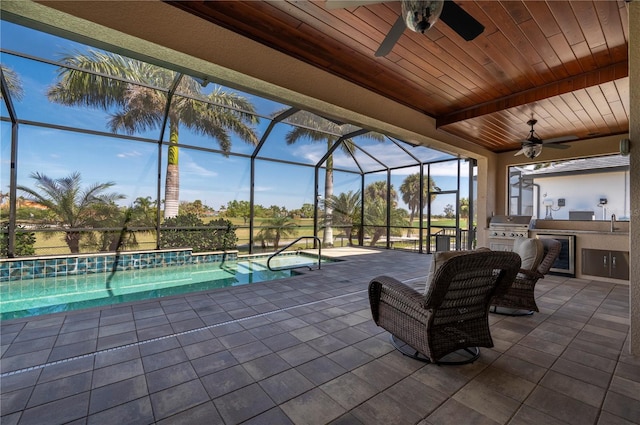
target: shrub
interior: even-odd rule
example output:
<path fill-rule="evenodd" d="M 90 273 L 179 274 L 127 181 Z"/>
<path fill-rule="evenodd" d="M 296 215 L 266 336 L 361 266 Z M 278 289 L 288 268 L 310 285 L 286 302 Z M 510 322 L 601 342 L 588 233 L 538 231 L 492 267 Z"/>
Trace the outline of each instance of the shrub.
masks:
<path fill-rule="evenodd" d="M 15 237 L 14 256 L 26 256 L 35 254 L 35 247 L 36 238 L 34 232 L 16 232 Z M 8 257 L 8 247 L 9 243 L 8 230 L 8 222 L 4 222 L 0 224 L 0 257 L 4 258 Z M 25 228 L 21 226 L 17 226 L 17 229 Z"/>
<path fill-rule="evenodd" d="M 161 226 L 159 246 L 162 248 L 192 248 L 193 252 L 200 252 L 222 250 L 235 249 L 238 239 L 235 233 L 235 228 L 230 221 L 222 219 L 213 220 L 205 225 L 202 220 L 194 214 L 183 214 L 172 218 L 167 218 Z"/>

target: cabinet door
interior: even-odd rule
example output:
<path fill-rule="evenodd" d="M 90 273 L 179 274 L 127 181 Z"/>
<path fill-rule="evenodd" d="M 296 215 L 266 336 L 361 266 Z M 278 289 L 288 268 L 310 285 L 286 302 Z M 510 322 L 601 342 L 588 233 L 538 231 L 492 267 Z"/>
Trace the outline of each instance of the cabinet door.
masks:
<path fill-rule="evenodd" d="M 582 273 L 588 275 L 606 277 L 610 276 L 610 250 L 582 249 Z"/>
<path fill-rule="evenodd" d="M 611 251 L 610 254 L 611 258 L 610 263 L 611 274 L 610 275 L 611 278 L 627 280 L 629 279 L 629 253 L 621 251 Z"/>

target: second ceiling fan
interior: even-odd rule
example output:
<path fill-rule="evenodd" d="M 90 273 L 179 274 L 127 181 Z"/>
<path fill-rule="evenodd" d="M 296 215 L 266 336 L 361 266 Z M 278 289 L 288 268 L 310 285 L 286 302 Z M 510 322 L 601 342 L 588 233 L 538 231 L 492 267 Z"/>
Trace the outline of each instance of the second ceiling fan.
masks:
<path fill-rule="evenodd" d="M 543 145 L 555 149 L 566 149 L 570 147 L 568 145 L 558 144 L 558 142 L 568 141 L 577 139 L 577 136 L 564 136 L 543 141 L 535 132 L 534 127 L 538 121 L 532 117 L 527 123 L 531 128 L 529 132 L 529 136 L 521 142 L 523 147 L 513 156 L 516 156 L 522 154 L 531 160 L 541 154 Z"/>
<path fill-rule="evenodd" d="M 484 31 L 484 26 L 452 0 L 401 0 L 402 12 L 375 53 L 377 57 L 385 56 L 390 52 L 401 36 L 406 28 L 416 32 L 423 33 L 432 27 L 439 19 L 467 41 L 473 40 Z M 385 2 L 372 0 L 357 1 L 327 0 L 326 4 L 329 9 L 352 7 L 367 4 Z"/>

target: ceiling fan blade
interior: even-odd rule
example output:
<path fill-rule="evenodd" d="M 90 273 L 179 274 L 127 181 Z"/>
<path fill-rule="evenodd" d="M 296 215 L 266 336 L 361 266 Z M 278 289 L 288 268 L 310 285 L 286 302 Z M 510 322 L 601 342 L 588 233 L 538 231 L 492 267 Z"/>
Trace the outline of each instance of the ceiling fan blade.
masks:
<path fill-rule="evenodd" d="M 567 149 L 571 147 L 568 145 L 559 144 L 555 143 L 546 143 L 545 141 L 544 146 L 546 147 L 556 149 Z"/>
<path fill-rule="evenodd" d="M 402 16 L 399 16 L 398 18 L 375 53 L 375 56 L 378 57 L 386 56 L 391 50 L 405 30 L 406 26 L 405 22 Z"/>
<path fill-rule="evenodd" d="M 550 143 L 554 143 L 570 141 L 579 139 L 578 138 L 578 137 L 574 135 L 568 135 L 570 136 L 565 136 L 553 138 L 545 140 L 544 141 L 545 144 Z"/>
<path fill-rule="evenodd" d="M 329 10 L 335 9 L 350 8 L 354 8 L 360 6 L 372 4 L 381 3 L 389 0 L 325 0 L 325 8 Z"/>
<path fill-rule="evenodd" d="M 442 11 L 439 18 L 441 20 L 450 27 L 466 41 L 470 41 L 474 39 L 484 31 L 485 27 L 468 13 L 452 0 L 445 0 Z"/>
<path fill-rule="evenodd" d="M 561 142 L 576 140 L 578 139 L 578 137 L 574 135 L 568 135 L 570 136 L 566 136 L 558 137 L 546 140 L 542 143 L 546 146 L 550 148 L 559 149 L 567 149 L 571 147 L 568 145 L 561 144 Z"/>
<path fill-rule="evenodd" d="M 520 155 L 524 153 L 524 148 L 521 149 L 513 155 L 516 156 Z"/>

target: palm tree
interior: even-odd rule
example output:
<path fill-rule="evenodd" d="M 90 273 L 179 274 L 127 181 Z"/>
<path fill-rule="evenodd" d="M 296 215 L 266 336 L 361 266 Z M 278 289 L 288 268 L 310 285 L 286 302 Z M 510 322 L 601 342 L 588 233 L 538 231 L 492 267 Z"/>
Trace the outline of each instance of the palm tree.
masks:
<path fill-rule="evenodd" d="M 11 100 L 22 100 L 24 96 L 24 91 L 20 77 L 14 70 L 0 63 L 0 77 L 5 81 Z M 11 201 L 9 192 L 3 194 L 0 190 L 0 219 L 5 219 L 4 215 L 8 215 L 8 208 L 6 213 L 2 210 L 2 206 L 5 200 Z M 2 91 L 0 91 L 0 100 L 3 99 Z"/>
<path fill-rule="evenodd" d="M 329 198 L 325 199 L 325 204 L 329 204 L 330 209 L 333 211 L 333 223 L 340 226 L 343 226 L 347 237 L 349 246 L 352 246 L 352 239 L 353 227 L 355 223 L 359 222 L 359 214 L 361 206 L 361 196 L 360 192 L 349 191 L 348 193 L 341 193 L 338 195 L 333 195 Z"/>
<path fill-rule="evenodd" d="M 387 183 L 384 181 L 376 181 L 369 184 L 365 189 L 365 203 L 368 200 L 378 199 L 382 200 L 386 202 L 387 196 Z M 397 204 L 397 193 L 392 184 L 390 190 L 390 195 L 392 206 L 394 208 Z"/>
<path fill-rule="evenodd" d="M 428 197 L 428 191 L 439 191 L 440 189 L 436 186 L 434 181 L 431 177 L 423 176 L 423 193 L 421 198 L 420 193 L 420 173 L 415 173 L 406 177 L 399 189 L 402 195 L 402 200 L 410 208 L 410 226 L 412 228 L 415 215 L 427 205 Z M 431 195 L 430 202 L 433 202 L 437 195 L 432 193 Z M 407 236 L 410 236 L 411 229 L 408 229 Z"/>
<path fill-rule="evenodd" d="M 90 227 L 105 227 L 110 229 L 97 232 L 92 232 L 85 234 L 83 241 L 83 246 L 87 246 L 101 252 L 111 251 L 113 252 L 125 249 L 132 249 L 138 247 L 136 232 L 128 228 L 132 225 L 132 217 L 135 209 L 126 207 L 122 208 L 113 202 L 108 203 L 101 203 L 92 207 L 93 212 L 90 219 L 87 223 Z"/>
<path fill-rule="evenodd" d="M 47 207 L 50 211 L 54 212 L 64 227 L 65 237 L 64 239 L 72 253 L 78 253 L 81 234 L 76 229 L 93 224 L 95 219 L 95 207 L 111 204 L 117 200 L 126 198 L 123 194 L 115 193 L 102 193 L 116 184 L 112 182 L 96 183 L 83 189 L 81 185 L 81 174 L 75 171 L 66 177 L 54 179 L 36 172 L 29 176 L 35 180 L 35 189 L 19 185 L 16 188 L 26 193 L 31 201 Z"/>
<path fill-rule="evenodd" d="M 460 198 L 460 217 L 465 219 L 469 219 L 469 198 Z"/>
<path fill-rule="evenodd" d="M 287 119 L 288 123 L 300 125 L 300 127 L 295 126 L 286 134 L 286 143 L 289 145 L 293 144 L 302 139 L 306 139 L 316 142 L 325 142 L 327 146 L 327 150 L 331 149 L 338 140 L 342 134 L 348 134 L 359 129 L 349 124 L 338 124 L 307 111 L 299 111 Z M 323 235 L 323 245 L 328 246 L 333 246 L 332 211 L 331 205 L 325 202 L 324 207 L 325 227 Z M 333 194 L 333 156 L 331 155 L 327 158 L 325 170 L 325 191 L 324 195 L 325 199 L 330 199 Z M 353 153 L 355 150 L 354 140 L 349 138 L 343 140 L 341 147 L 344 151 Z M 369 132 L 359 136 L 374 140 L 383 141 L 385 137 L 381 134 L 373 132 Z M 276 115 L 284 111 L 279 111 Z"/>
<path fill-rule="evenodd" d="M 24 91 L 22 86 L 22 82 L 18 74 L 12 69 L 0 63 L 0 73 L 2 77 L 5 81 L 7 85 L 8 90 L 13 100 L 22 100 L 24 96 Z M 3 97 L 1 91 L 0 93 L 0 99 L 4 98 Z"/>
<path fill-rule="evenodd" d="M 382 236 L 386 233 L 387 209 L 389 209 L 389 224 L 392 228 L 390 236 L 400 236 L 402 232 L 398 228 L 408 226 L 407 220 L 408 212 L 404 209 L 397 207 L 397 193 L 393 186 L 390 187 L 390 204 L 387 206 L 387 182 L 380 180 L 371 183 L 365 187 L 364 208 L 365 223 L 367 224 L 366 232 L 371 235 L 371 241 L 370 245 L 374 246 Z"/>
<path fill-rule="evenodd" d="M 385 225 L 387 218 L 387 205 L 383 198 L 378 197 L 368 200 L 365 204 L 365 209 L 364 213 L 365 217 L 365 222 L 369 224 L 366 228 L 366 232 L 371 235 L 371 239 L 370 246 L 375 246 L 378 241 L 386 232 L 386 225 Z M 393 207 L 390 207 L 390 225 L 394 228 L 406 226 L 406 210 Z M 393 229 L 391 233 L 395 233 Z M 400 234 L 396 233 L 397 237 Z"/>
<path fill-rule="evenodd" d="M 145 197 L 137 197 L 133 204 L 130 208 L 131 212 L 130 217 L 131 221 L 130 225 L 144 227 L 155 227 L 156 223 L 156 219 L 157 205 L 156 201 L 153 201 L 150 196 Z"/>
<path fill-rule="evenodd" d="M 283 215 L 277 215 L 263 222 L 264 227 L 258 234 L 258 239 L 263 241 L 273 240 L 274 244 L 274 250 L 278 249 L 281 238 L 294 235 L 297 225 L 291 217 Z"/>
<path fill-rule="evenodd" d="M 133 59 L 110 53 L 90 50 L 86 53 L 77 53 L 63 57 L 61 62 L 69 67 L 61 67 L 58 72 L 59 81 L 49 89 L 47 94 L 50 100 L 66 105 L 75 105 L 99 108 L 108 111 L 116 107 L 116 112 L 112 113 L 108 125 L 111 131 L 122 130 L 132 135 L 137 130 L 143 131 L 160 128 L 163 124 L 168 99 L 166 92 L 148 87 L 171 87 L 176 79 L 175 72 Z M 218 87 L 208 96 L 203 96 L 201 84 L 189 76 L 183 76 L 180 80 L 176 91 L 186 96 L 173 96 L 168 118 L 169 130 L 169 147 L 167 159 L 164 218 L 174 217 L 178 214 L 179 200 L 178 144 L 180 127 L 184 126 L 202 135 L 207 135 L 215 139 L 224 153 L 229 153 L 231 146 L 230 131 L 245 142 L 255 145 L 259 141 L 252 126 L 258 122 L 253 105 L 246 98 Z M 127 80 L 123 81 L 102 75 L 107 75 Z M 205 98 L 206 102 L 192 98 Z"/>

